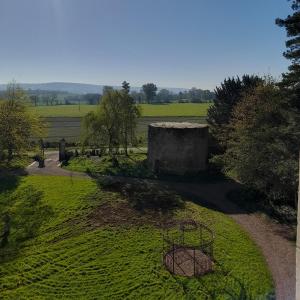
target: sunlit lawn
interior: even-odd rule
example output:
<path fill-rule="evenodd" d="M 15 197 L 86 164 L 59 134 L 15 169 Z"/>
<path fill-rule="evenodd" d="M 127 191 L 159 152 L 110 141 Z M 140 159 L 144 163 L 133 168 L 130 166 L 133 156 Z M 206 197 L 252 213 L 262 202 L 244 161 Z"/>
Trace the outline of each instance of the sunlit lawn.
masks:
<path fill-rule="evenodd" d="M 209 103 L 175 103 L 171 104 L 140 104 L 143 116 L 202 116 L 206 116 L 207 110 L 210 105 Z M 44 117 L 81 117 L 85 115 L 90 111 L 95 110 L 97 106 L 93 105 L 57 105 L 55 106 L 42 106 L 32 107 L 31 109 L 36 112 L 40 115 Z"/>
<path fill-rule="evenodd" d="M 112 205 L 121 201 L 118 194 L 101 190 L 94 194 L 98 188 L 93 180 L 63 177 L 30 176 L 22 179 L 20 185 L 16 188 L 19 193 L 27 187 L 32 186 L 43 192 L 43 204 L 49 206 L 53 212 L 51 216 L 46 217 L 36 236 L 20 244 L 18 253 L 9 252 L 4 256 L 5 248 L 1 249 L 0 278 L 0 289 L 1 299 L 198 299 L 232 299 L 232 295 L 240 299 L 241 295 L 250 295 L 255 299 L 272 291 L 272 281 L 261 253 L 248 236 L 232 219 L 219 212 L 205 208 L 187 201 L 185 210 L 179 209 L 174 216 L 180 218 L 188 212 L 196 219 L 209 224 L 216 233 L 215 250 L 215 257 L 218 262 L 213 273 L 198 279 L 190 279 L 171 275 L 161 264 L 161 230 L 150 225 L 138 226 L 109 226 L 90 229 L 86 228 L 87 215 L 94 207 L 106 202 Z M 12 185 L 2 183 L 1 202 L 7 201 L 7 195 L 13 193 Z"/>

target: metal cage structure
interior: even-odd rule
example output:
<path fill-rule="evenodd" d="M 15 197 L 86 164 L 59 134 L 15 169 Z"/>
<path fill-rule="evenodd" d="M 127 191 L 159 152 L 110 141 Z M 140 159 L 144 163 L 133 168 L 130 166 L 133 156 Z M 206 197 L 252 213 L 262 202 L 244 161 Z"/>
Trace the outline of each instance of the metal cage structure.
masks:
<path fill-rule="evenodd" d="M 165 226 L 162 233 L 163 247 L 162 259 L 164 265 L 168 271 L 175 275 L 179 275 L 189 277 L 195 277 L 202 276 L 213 271 L 214 259 L 214 254 L 213 249 L 215 237 L 214 232 L 206 225 L 191 219 L 187 220 L 182 220 Z"/>

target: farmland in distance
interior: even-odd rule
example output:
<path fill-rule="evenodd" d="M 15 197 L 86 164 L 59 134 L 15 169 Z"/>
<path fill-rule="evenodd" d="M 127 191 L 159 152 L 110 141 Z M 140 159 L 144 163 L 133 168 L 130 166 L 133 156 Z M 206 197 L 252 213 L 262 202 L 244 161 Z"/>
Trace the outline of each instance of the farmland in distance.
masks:
<path fill-rule="evenodd" d="M 62 138 L 65 138 L 67 142 L 77 142 L 80 140 L 81 124 L 82 117 L 46 117 L 45 120 L 48 129 L 44 139 L 45 141 L 54 142 L 58 141 Z M 180 116 L 168 116 L 164 117 L 141 117 L 138 122 L 137 131 L 138 136 L 143 138 L 145 140 L 147 137 L 147 131 L 148 125 L 154 122 L 165 122 L 169 121 L 176 122 L 185 122 L 206 123 L 206 117 L 192 116 L 188 117 Z"/>

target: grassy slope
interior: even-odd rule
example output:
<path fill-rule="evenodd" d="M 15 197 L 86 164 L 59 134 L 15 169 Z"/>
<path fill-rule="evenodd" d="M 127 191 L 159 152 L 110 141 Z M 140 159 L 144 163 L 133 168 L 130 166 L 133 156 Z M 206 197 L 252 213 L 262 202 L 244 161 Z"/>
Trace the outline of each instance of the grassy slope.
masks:
<path fill-rule="evenodd" d="M 72 171 L 92 173 L 96 173 L 106 175 L 130 176 L 133 177 L 143 177 L 148 178 L 153 177 L 152 173 L 147 167 L 145 161 L 147 157 L 145 153 L 131 153 L 128 157 L 121 155 L 117 156 L 119 167 L 114 166 L 112 161 L 109 156 L 102 156 L 101 158 L 91 159 L 84 156 L 74 157 L 68 161 L 68 164 L 64 168 Z"/>
<path fill-rule="evenodd" d="M 215 256 L 226 272 L 222 274 L 219 267 L 214 273 L 197 280 L 171 276 L 161 265 L 161 238 L 160 231 L 150 226 L 124 228 L 103 228 L 90 231 L 83 230 L 80 223 L 62 223 L 75 216 L 84 223 L 84 215 L 97 203 L 86 196 L 96 190 L 96 184 L 90 180 L 62 177 L 31 176 L 22 179 L 21 186 L 32 185 L 45 192 L 43 201 L 53 208 L 55 215 L 41 227 L 38 237 L 27 242 L 18 255 L 0 264 L 0 290 L 1 298 L 8 299 L 142 299 L 203 299 L 210 297 L 216 299 L 232 299 L 228 294 L 238 295 L 243 285 L 257 299 L 258 295 L 264 294 L 272 289 L 271 278 L 264 261 L 259 251 L 247 235 L 228 217 L 218 212 L 204 208 L 188 201 L 186 211 L 177 212 L 179 216 L 189 211 L 194 217 L 211 225 L 216 234 Z M 102 192 L 99 202 L 107 198 L 111 201 L 118 201 L 116 194 Z"/>
<path fill-rule="evenodd" d="M 206 116 L 207 110 L 210 104 L 206 103 L 199 103 L 201 104 L 193 103 L 175 103 L 173 104 L 168 104 L 154 105 L 144 104 L 140 105 L 142 110 L 142 115 L 145 116 Z M 81 117 L 87 114 L 90 110 L 95 110 L 97 106 L 93 105 L 81 105 L 80 110 L 78 105 L 61 105 L 57 106 L 44 106 L 32 107 L 31 109 L 36 112 L 40 115 L 44 117 Z"/>

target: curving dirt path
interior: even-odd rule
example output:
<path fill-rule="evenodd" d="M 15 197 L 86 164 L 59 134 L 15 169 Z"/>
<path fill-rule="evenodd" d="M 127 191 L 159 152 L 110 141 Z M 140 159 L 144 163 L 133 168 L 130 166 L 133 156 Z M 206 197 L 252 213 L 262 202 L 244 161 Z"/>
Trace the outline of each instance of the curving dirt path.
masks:
<path fill-rule="evenodd" d="M 193 183 L 184 183 L 160 182 L 165 186 L 169 187 L 186 196 L 192 197 L 194 201 L 202 205 L 212 207 L 229 215 L 248 232 L 257 245 L 261 248 L 273 277 L 277 300 L 295 300 L 295 289 L 296 281 L 295 276 L 296 256 L 296 245 L 289 238 L 290 229 L 283 225 L 275 223 L 261 214 L 255 213 L 250 213 L 238 207 L 226 198 L 226 193 L 239 186 L 238 184 L 230 181 L 224 181 L 222 182 L 197 184 Z M 28 174 L 86 177 L 90 177 L 84 173 L 74 172 L 60 168 L 58 160 L 58 152 L 52 153 L 48 153 L 45 162 L 45 168 L 38 168 L 38 164 L 34 163 L 26 168 Z M 122 177 L 115 177 L 119 181 L 140 181 L 140 180 Z"/>
<path fill-rule="evenodd" d="M 258 213 L 248 213 L 235 205 L 226 198 L 226 193 L 236 187 L 236 183 L 224 182 L 207 184 L 196 184 L 182 183 L 170 184 L 174 189 L 188 196 L 205 200 L 199 200 L 199 204 L 210 205 L 225 213 L 230 216 L 248 232 L 252 238 L 261 249 L 271 272 L 275 285 L 276 299 L 281 300 L 295 300 L 295 292 L 296 284 L 295 273 L 296 259 L 295 255 L 296 251 L 295 243 L 289 240 L 290 227 L 275 223 L 265 216 Z"/>

